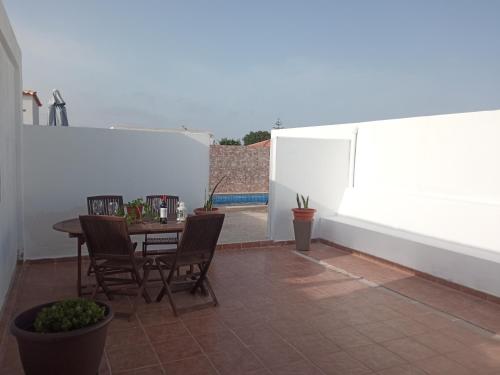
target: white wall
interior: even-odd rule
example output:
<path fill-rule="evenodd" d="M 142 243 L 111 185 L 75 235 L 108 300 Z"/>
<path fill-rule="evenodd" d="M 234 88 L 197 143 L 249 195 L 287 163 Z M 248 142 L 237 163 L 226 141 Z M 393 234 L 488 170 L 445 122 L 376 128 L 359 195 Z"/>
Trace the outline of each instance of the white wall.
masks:
<path fill-rule="evenodd" d="M 43 127 L 23 126 L 23 146 L 24 211 L 25 259 L 71 256 L 75 255 L 75 241 L 52 229 L 52 225 L 59 221 L 86 213 L 86 197 L 91 195 L 112 194 L 122 194 L 125 201 L 152 194 L 175 194 L 185 201 L 189 210 L 202 205 L 209 174 L 209 135 L 204 133 L 165 132 L 66 127 Z"/>
<path fill-rule="evenodd" d="M 21 103 L 21 53 L 2 3 L 0 1 L 0 308 L 5 298 L 15 266 L 18 250 L 22 248 L 22 231 L 18 228 L 22 225 L 20 210 L 22 199 L 21 195 L 20 166 L 19 160 L 20 156 L 20 125 L 22 120 Z"/>
<path fill-rule="evenodd" d="M 35 100 L 34 100 L 33 96 L 23 95 L 23 123 L 31 125 L 39 125 L 39 107 Z"/>
<path fill-rule="evenodd" d="M 292 208 L 296 207 L 296 194 L 309 195 L 310 199 L 310 207 L 317 209 L 316 217 L 328 216 L 333 214 L 337 211 L 344 191 L 349 181 L 349 171 L 350 141 L 344 140 L 318 139 L 302 139 L 282 137 L 272 137 L 270 181 L 269 228 L 270 238 L 277 241 L 293 239 Z M 318 235 L 319 226 L 315 223 L 313 231 L 313 238 Z"/>
<path fill-rule="evenodd" d="M 500 295 L 500 288 L 493 287 L 492 279 L 500 286 L 500 238 L 499 234 L 500 209 L 500 111 L 478 112 L 304 128 L 288 129 L 273 131 L 272 137 L 298 138 L 297 148 L 311 138 L 324 139 L 348 139 L 352 141 L 350 168 L 351 182 L 344 192 L 335 216 L 323 215 L 321 236 L 329 240 L 477 289 Z M 316 184 L 330 183 L 332 191 L 341 188 L 327 178 L 318 177 Z M 308 160 L 293 167 L 299 171 L 314 163 Z M 327 158 L 319 156 L 316 160 L 317 165 L 330 162 Z M 487 261 L 489 265 L 471 260 L 473 258 Z M 281 157 L 277 147 L 277 154 L 271 163 Z M 468 266 L 473 268 L 466 272 L 459 269 Z M 405 246 L 397 239 L 404 239 Z"/>

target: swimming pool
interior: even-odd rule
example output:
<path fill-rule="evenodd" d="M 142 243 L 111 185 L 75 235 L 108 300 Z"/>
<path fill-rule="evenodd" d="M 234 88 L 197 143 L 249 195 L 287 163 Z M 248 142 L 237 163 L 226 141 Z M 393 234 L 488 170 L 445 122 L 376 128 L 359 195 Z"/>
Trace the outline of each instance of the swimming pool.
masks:
<path fill-rule="evenodd" d="M 243 193 L 239 194 L 235 193 L 229 194 L 214 194 L 213 201 L 214 205 L 222 206 L 227 205 L 266 205 L 268 201 L 268 193 Z"/>

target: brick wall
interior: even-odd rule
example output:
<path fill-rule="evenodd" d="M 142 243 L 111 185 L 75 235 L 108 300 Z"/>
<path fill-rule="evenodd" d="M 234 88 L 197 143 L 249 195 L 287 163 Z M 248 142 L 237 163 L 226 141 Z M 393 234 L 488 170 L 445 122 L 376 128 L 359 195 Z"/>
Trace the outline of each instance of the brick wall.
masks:
<path fill-rule="evenodd" d="M 225 175 L 227 176 L 223 183 L 217 188 L 217 193 L 268 192 L 269 186 L 269 158 L 270 150 L 268 147 L 260 148 L 251 148 L 244 146 L 234 146 L 212 145 L 210 148 L 210 189 L 214 186 L 221 177 Z"/>

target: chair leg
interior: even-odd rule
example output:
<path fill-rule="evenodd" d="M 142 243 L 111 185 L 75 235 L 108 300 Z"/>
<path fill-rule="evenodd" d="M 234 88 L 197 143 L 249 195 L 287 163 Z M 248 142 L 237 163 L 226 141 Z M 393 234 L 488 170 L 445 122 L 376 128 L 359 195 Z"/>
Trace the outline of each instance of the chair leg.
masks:
<path fill-rule="evenodd" d="M 172 273 L 176 271 L 174 269 L 170 270 L 169 274 L 168 279 L 166 278 L 159 261 L 156 261 L 157 264 L 161 279 L 163 283 L 163 286 L 161 290 L 156 299 L 157 302 L 161 302 L 160 301 L 166 293 L 168 298 L 174 314 L 176 316 L 178 316 L 178 314 L 169 285 L 169 281 L 171 280 Z"/>
<path fill-rule="evenodd" d="M 137 270 L 134 270 L 136 274 L 138 285 L 138 289 L 137 294 L 134 300 L 133 309 L 133 313 L 135 314 L 137 310 L 138 303 L 140 298 L 145 295 L 149 301 L 148 303 L 152 301 L 150 299 L 145 289 L 147 282 L 150 270 L 149 267 L 144 267 L 142 281 L 139 277 Z"/>
<path fill-rule="evenodd" d="M 205 280 L 204 280 L 207 286 L 207 289 L 211 296 L 214 302 L 214 306 L 217 306 L 219 304 L 218 301 L 218 300 L 208 279 L 208 277 L 205 277 Z"/>
<path fill-rule="evenodd" d="M 99 270 L 98 271 L 96 267 L 94 267 L 94 271 L 96 278 L 96 286 L 92 295 L 92 299 L 95 299 L 96 296 L 100 286 L 103 290 L 106 296 L 109 300 L 113 300 L 113 296 L 112 296 L 111 292 L 105 283 L 104 278 Z"/>

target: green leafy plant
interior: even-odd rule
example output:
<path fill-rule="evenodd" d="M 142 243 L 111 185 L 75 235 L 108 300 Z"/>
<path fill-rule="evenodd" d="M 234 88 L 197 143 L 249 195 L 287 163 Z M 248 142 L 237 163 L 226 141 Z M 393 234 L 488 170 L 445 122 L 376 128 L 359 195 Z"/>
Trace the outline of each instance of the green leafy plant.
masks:
<path fill-rule="evenodd" d="M 105 309 L 97 304 L 93 301 L 84 299 L 68 299 L 44 308 L 38 313 L 34 323 L 35 332 L 46 333 L 65 332 L 83 328 L 95 324 L 104 319 L 105 313 Z"/>
<path fill-rule="evenodd" d="M 241 145 L 241 141 L 238 139 L 223 138 L 219 140 L 219 145 L 232 145 L 239 146 Z"/>
<path fill-rule="evenodd" d="M 309 207 L 309 196 L 305 197 L 302 195 L 299 196 L 298 192 L 296 195 L 297 207 L 300 209 L 305 208 L 303 209 L 308 209 Z"/>
<path fill-rule="evenodd" d="M 140 221 L 142 219 L 143 209 L 147 206 L 143 199 L 144 198 L 138 198 L 136 199 L 131 201 L 127 203 L 126 204 L 127 210 L 127 214 L 126 219 L 128 224 L 129 224 Z"/>
<path fill-rule="evenodd" d="M 268 140 L 272 137 L 269 131 L 251 131 L 243 137 L 243 141 L 245 146 L 263 141 Z"/>
<path fill-rule="evenodd" d="M 213 189 L 208 198 L 207 198 L 206 194 L 207 194 L 205 189 L 205 199 L 206 199 L 203 207 L 205 210 L 206 211 L 211 211 L 213 207 L 213 197 L 215 192 L 217 188 L 225 178 L 227 176 L 223 176 L 216 184 Z"/>

